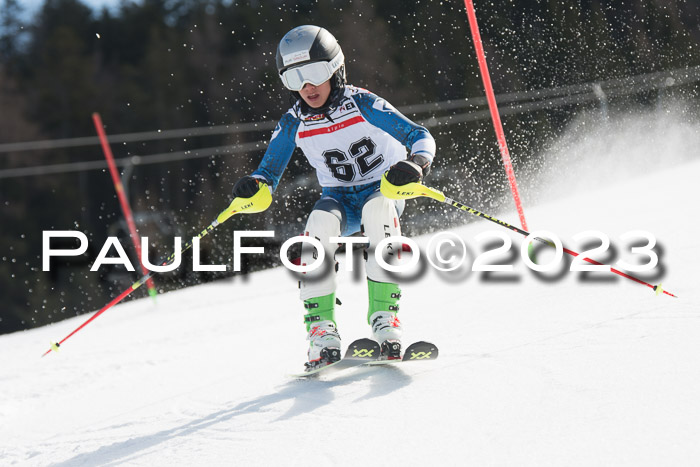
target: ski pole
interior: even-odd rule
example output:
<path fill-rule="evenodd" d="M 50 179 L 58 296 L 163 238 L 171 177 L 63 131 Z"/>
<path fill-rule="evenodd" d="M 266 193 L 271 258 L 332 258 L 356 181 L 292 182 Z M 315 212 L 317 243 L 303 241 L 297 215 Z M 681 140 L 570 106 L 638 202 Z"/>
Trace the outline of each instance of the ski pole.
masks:
<path fill-rule="evenodd" d="M 452 206 L 478 217 L 482 217 L 501 226 L 516 232 L 526 237 L 531 233 L 477 210 L 451 198 L 448 197 L 440 191 L 426 186 L 416 182 L 398 186 L 391 184 L 384 175 L 381 182 L 381 191 L 383 195 L 391 199 L 410 199 L 420 197 L 427 197 Z M 679 298 L 677 296 L 667 291 L 662 289 L 661 284 L 657 285 L 653 285 L 631 275 L 625 273 L 610 266 L 610 271 L 621 276 L 648 287 L 654 290 L 657 295 L 663 293 L 672 297 Z M 553 242 L 536 236 L 534 239 L 549 246 L 556 246 Z M 562 246 L 564 252 L 575 257 L 581 254 Z M 584 261 L 588 262 L 595 265 L 603 265 L 592 259 L 585 257 Z"/>
<path fill-rule="evenodd" d="M 261 183 L 259 192 L 250 198 L 235 198 L 227 208 L 219 214 L 215 220 L 211 223 L 195 237 L 200 239 L 206 236 L 218 226 L 236 214 L 243 213 L 249 214 L 261 212 L 269 207 L 272 200 L 271 193 L 266 184 Z M 52 342 L 50 348 L 41 356 L 44 357 L 52 351 L 57 352 L 63 343 L 103 313 L 111 308 L 149 280 L 153 276 L 158 272 L 152 271 L 143 276 L 93 315 L 64 338 L 58 342 Z M 175 251 L 167 259 L 162 262 L 161 266 L 165 266 L 173 263 L 175 256 Z M 185 244 L 182 250 L 184 252 L 190 249 L 194 239 Z"/>

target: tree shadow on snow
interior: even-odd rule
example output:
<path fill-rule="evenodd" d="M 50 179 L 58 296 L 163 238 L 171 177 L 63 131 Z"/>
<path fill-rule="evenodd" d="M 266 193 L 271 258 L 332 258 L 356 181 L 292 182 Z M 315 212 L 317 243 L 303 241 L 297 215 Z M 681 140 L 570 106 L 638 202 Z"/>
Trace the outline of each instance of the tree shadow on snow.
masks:
<path fill-rule="evenodd" d="M 287 412 L 273 421 L 284 421 L 316 410 L 331 403 L 335 397 L 333 389 L 354 384 L 360 381 L 369 380 L 371 384 L 368 392 L 355 400 L 357 402 L 384 396 L 408 385 L 413 379 L 397 367 L 388 365 L 381 368 L 360 368 L 345 376 L 339 376 L 329 380 L 315 379 L 289 381 L 277 391 L 236 405 L 235 407 L 219 411 L 177 427 L 103 446 L 92 452 L 80 454 L 68 460 L 53 465 L 57 467 L 79 465 L 102 465 L 119 464 L 139 457 L 139 452 L 144 451 L 174 438 L 186 436 L 217 424 L 228 421 L 240 416 L 258 413 L 270 406 L 289 400 L 294 402 Z"/>

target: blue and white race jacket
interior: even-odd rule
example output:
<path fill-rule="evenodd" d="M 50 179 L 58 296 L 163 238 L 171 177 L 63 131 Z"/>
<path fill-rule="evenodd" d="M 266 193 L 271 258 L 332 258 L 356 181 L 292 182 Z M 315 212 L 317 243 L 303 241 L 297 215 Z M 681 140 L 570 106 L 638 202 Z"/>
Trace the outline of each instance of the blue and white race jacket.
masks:
<path fill-rule="evenodd" d="M 367 184 L 381 179 L 382 174 L 397 162 L 407 157 L 406 148 L 413 154 L 421 154 L 432 162 L 436 148 L 434 140 L 427 130 L 406 118 L 385 100 L 361 88 L 346 85 L 344 94 L 335 110 L 326 115 L 302 114 L 298 103 L 287 112 L 278 123 L 262 161 L 253 175 L 266 178 L 275 190 L 296 146 L 301 149 L 311 165 L 315 168 L 320 185 L 324 187 L 350 186 Z"/>

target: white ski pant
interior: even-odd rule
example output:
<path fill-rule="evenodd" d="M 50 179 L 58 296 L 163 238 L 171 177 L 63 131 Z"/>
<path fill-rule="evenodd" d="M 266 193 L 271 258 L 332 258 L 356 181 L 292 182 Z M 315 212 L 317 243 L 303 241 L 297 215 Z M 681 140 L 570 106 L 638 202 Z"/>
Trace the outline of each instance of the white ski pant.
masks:
<path fill-rule="evenodd" d="M 300 296 L 302 300 L 323 296 L 335 292 L 337 286 L 335 254 L 339 244 L 328 239 L 341 236 L 343 216 L 343 208 L 338 201 L 330 198 L 323 198 L 311 213 L 307 221 L 304 235 L 316 238 L 323 246 L 325 253 L 325 259 L 321 267 L 308 273 L 303 274 L 300 283 Z M 368 278 L 378 282 L 396 282 L 377 261 L 375 255 L 376 246 L 387 237 L 401 235 L 399 217 L 395 202 L 383 196 L 377 192 L 375 196 L 370 196 L 362 208 L 361 216 L 362 232 L 369 242 L 366 252 L 365 271 Z M 389 265 L 396 259 L 400 257 L 402 244 L 397 241 L 383 244 L 381 255 Z M 300 265 L 308 265 L 313 263 L 318 255 L 315 247 L 309 243 L 303 242 Z"/>

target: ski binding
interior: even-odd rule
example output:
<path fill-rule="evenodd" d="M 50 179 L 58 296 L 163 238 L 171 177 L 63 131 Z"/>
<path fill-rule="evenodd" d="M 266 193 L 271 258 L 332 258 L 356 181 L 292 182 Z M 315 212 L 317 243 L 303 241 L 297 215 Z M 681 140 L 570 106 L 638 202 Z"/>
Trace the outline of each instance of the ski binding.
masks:
<path fill-rule="evenodd" d="M 331 372 L 335 372 L 361 365 L 376 360 L 380 354 L 380 347 L 378 343 L 368 338 L 363 338 L 355 341 L 350 344 L 343 358 L 339 361 L 305 371 L 297 374 L 293 374 L 292 377 L 302 378 L 311 376 L 322 372 L 326 373 Z"/>

